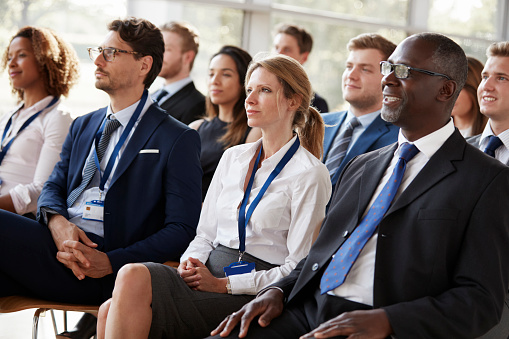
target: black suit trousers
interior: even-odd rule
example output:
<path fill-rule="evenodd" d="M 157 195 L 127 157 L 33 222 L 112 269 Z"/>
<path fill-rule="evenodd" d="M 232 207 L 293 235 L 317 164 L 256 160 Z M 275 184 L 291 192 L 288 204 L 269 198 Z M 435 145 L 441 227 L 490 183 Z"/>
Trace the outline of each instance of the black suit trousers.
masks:
<path fill-rule="evenodd" d="M 350 301 L 343 298 L 320 293 L 320 289 L 318 287 L 312 290 L 300 293 L 300 297 L 292 299 L 285 307 L 281 316 L 273 320 L 268 327 L 264 328 L 259 326 L 256 319 L 252 322 L 249 328 L 247 338 L 284 339 L 295 339 L 311 331 L 324 322 L 337 316 L 343 313 L 358 310 L 368 310 L 373 308 L 370 306 Z M 238 338 L 238 327 L 227 337 L 230 338 Z M 220 336 L 208 337 L 220 339 Z"/>
<path fill-rule="evenodd" d="M 12 213 L 0 210 L 0 296 L 23 295 L 61 302 L 89 304 L 100 304 L 110 296 L 113 288 L 114 280 L 113 274 L 100 279 L 95 279 L 87 277 L 81 281 L 77 279 L 71 271 L 56 259 L 57 249 L 50 232 L 46 226 L 28 218 Z M 91 239 L 98 244 L 100 250 L 100 236 Z"/>

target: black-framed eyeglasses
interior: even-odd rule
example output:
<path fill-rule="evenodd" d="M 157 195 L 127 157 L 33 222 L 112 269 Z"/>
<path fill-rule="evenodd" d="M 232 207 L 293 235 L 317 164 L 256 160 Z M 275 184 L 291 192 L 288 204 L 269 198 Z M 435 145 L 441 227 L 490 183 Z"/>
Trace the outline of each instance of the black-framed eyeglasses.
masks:
<path fill-rule="evenodd" d="M 420 72 L 428 75 L 444 77 L 449 80 L 453 80 L 450 77 L 444 74 L 431 71 L 412 67 L 402 64 L 393 64 L 389 62 L 385 61 L 380 61 L 380 70 L 382 75 L 386 76 L 393 72 L 396 78 L 400 79 L 404 79 L 409 78 L 410 70 Z"/>
<path fill-rule="evenodd" d="M 100 47 L 94 48 L 89 47 L 91 48 L 87 48 L 89 55 L 90 59 L 94 62 L 101 53 L 106 61 L 110 62 L 114 61 L 116 53 L 122 53 L 131 54 L 135 55 L 140 53 L 139 52 L 133 51 L 128 51 L 120 49 L 110 47 L 104 48 Z"/>

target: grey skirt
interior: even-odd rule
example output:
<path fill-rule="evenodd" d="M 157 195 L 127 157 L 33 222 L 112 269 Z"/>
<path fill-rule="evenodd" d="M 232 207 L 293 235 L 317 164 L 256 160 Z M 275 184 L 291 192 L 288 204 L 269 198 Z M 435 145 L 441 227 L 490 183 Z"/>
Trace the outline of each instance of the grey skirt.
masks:
<path fill-rule="evenodd" d="M 152 323 L 149 338 L 169 338 L 182 339 L 207 337 L 214 328 L 228 315 L 238 310 L 256 296 L 250 295 L 233 295 L 191 290 L 178 274 L 176 268 L 154 263 L 144 263 L 151 273 L 152 285 Z M 224 277 L 224 267 L 238 260 L 238 250 L 231 249 L 220 245 L 212 251 L 206 264 L 211 273 L 216 277 Z M 254 262 L 257 271 L 262 270 L 267 270 L 276 266 L 254 257 L 246 253 L 243 257 L 244 261 Z"/>

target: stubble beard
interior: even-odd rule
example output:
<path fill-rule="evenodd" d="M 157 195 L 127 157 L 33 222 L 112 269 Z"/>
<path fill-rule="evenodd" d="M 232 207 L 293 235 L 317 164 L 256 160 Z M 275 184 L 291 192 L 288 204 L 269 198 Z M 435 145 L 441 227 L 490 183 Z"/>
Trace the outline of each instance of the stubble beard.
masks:
<path fill-rule="evenodd" d="M 401 115 L 402 110 L 402 106 L 398 106 L 397 110 L 392 110 L 383 105 L 381 111 L 381 117 L 384 121 L 392 123 L 394 123 L 398 121 Z"/>

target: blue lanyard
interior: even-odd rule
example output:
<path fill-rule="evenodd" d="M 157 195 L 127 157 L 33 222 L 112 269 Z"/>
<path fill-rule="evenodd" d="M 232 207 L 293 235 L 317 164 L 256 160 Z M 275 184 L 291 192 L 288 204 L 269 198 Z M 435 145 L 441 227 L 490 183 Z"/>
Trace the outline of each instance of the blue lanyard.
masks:
<path fill-rule="evenodd" d="M 28 119 L 25 122 L 21 127 L 13 138 L 3 147 L 2 146 L 8 132 L 10 128 L 12 123 L 12 119 L 15 113 L 9 119 L 4 130 L 0 144 L 0 164 L 2 163 L 3 159 L 7 153 L 13 142 L 19 134 L 35 120 L 43 111 L 52 106 L 59 100 L 59 97 L 54 97 L 50 103 L 44 108 L 33 115 Z"/>
<path fill-rule="evenodd" d="M 114 149 L 108 161 L 107 165 L 105 169 L 104 174 L 101 173 L 99 160 L 97 154 L 96 150 L 106 123 L 106 119 L 104 120 L 102 125 L 96 134 L 95 139 L 94 157 L 95 163 L 99 173 L 100 177 L 100 183 L 99 188 L 101 192 L 104 191 L 104 186 L 110 175 L 116 158 L 118 155 L 121 148 L 125 142 L 140 114 L 144 106 L 148 96 L 148 91 L 144 89 L 144 92 L 138 105 L 137 106 L 135 111 L 129 121 L 121 136 Z"/>
<path fill-rule="evenodd" d="M 275 178 L 293 156 L 299 147 L 300 145 L 300 141 L 297 135 L 296 140 L 277 165 L 271 173 L 254 200 L 251 204 L 246 215 L 245 211 L 254 180 L 255 174 L 257 170 L 263 148 L 263 144 L 261 147 L 254 165 L 252 173 L 241 204 L 239 211 L 238 225 L 239 241 L 239 248 L 240 256 L 239 261 L 241 261 L 242 254 L 245 252 L 245 240 L 246 228 L 252 214 L 261 199 L 269 186 Z"/>

